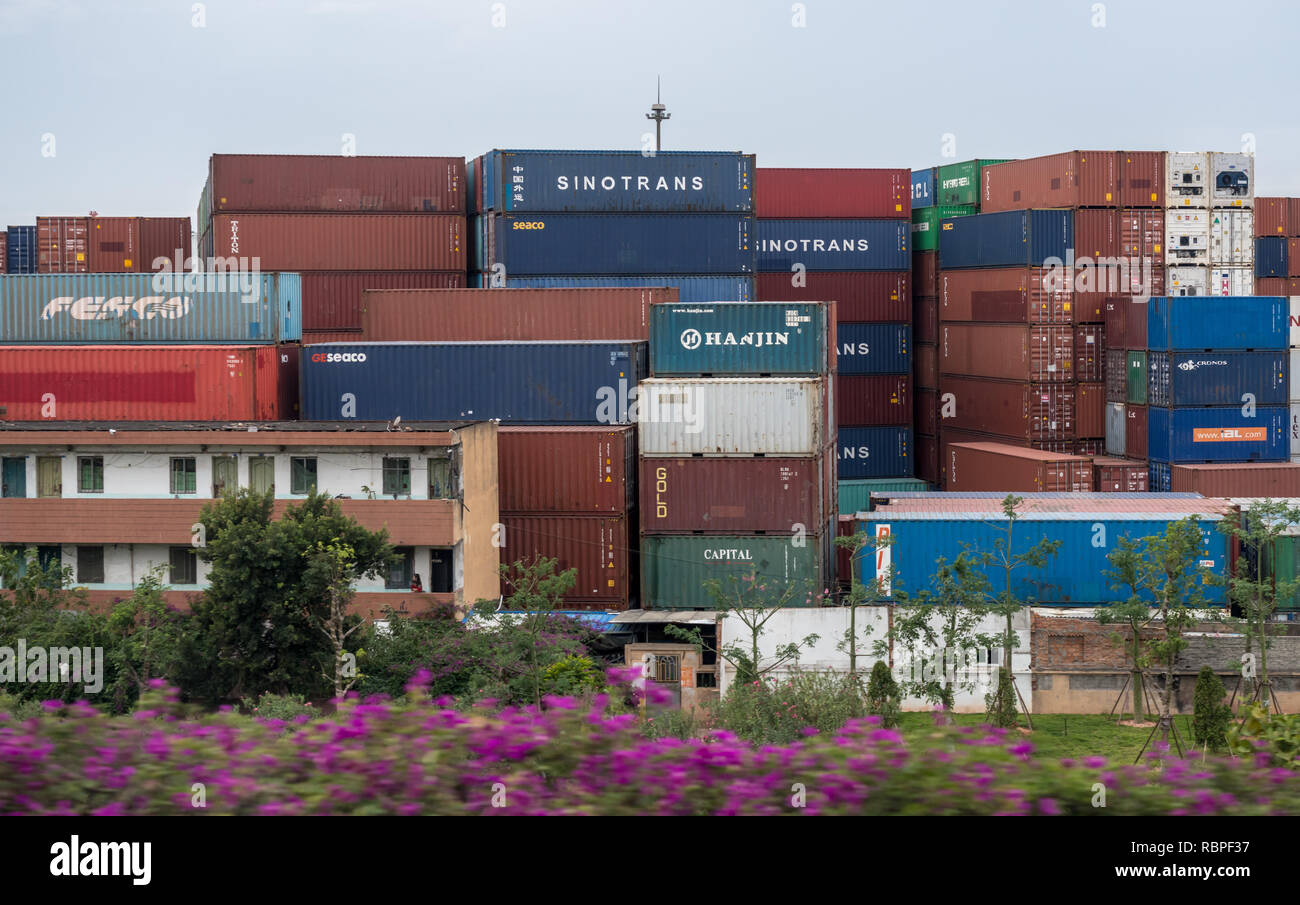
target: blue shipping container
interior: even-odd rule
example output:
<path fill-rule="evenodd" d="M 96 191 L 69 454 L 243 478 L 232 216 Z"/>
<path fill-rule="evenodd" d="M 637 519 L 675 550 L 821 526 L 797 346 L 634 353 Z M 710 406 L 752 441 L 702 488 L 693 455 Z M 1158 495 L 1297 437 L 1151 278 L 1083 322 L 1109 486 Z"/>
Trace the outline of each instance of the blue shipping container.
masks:
<path fill-rule="evenodd" d="M 1288 239 L 1283 237 L 1259 237 L 1254 240 L 1255 274 L 1256 278 L 1285 278 L 1289 276 Z"/>
<path fill-rule="evenodd" d="M 1058 209 L 1036 209 L 981 214 L 943 219 L 940 224 L 939 241 L 939 266 L 943 269 L 1026 267 L 1048 266 L 1054 258 L 1062 268 L 1073 247 L 1074 241 L 1073 211 Z"/>
<path fill-rule="evenodd" d="M 1256 404 L 1286 404 L 1289 398 L 1288 371 L 1288 356 L 1286 352 L 1149 352 L 1147 356 L 1148 382 L 1147 403 L 1152 406 L 1240 406 L 1251 400 L 1245 398 L 1248 393 Z"/>
<path fill-rule="evenodd" d="M 367 343 L 335 343 L 305 345 L 301 357 L 301 417 L 305 420 L 442 420 L 489 420 L 525 424 L 629 424 L 629 407 L 636 401 L 635 389 L 646 371 L 646 344 L 642 342 L 601 342 Z"/>
<path fill-rule="evenodd" d="M 911 324 L 842 323 L 837 325 L 838 373 L 846 375 L 879 374 L 911 374 Z"/>
<path fill-rule="evenodd" d="M 1241 406 L 1216 408 L 1148 408 L 1148 440 L 1147 455 L 1150 460 L 1178 463 L 1267 461 L 1286 461 L 1289 454 L 1289 410 L 1287 406 L 1261 406 L 1255 408 L 1253 417 L 1244 416 Z"/>
<path fill-rule="evenodd" d="M 1230 296 L 1179 296 L 1175 297 L 1153 297 L 1147 305 L 1147 349 L 1160 351 L 1231 350 L 1279 350 L 1288 348 L 1288 300 L 1282 297 Z"/>
<path fill-rule="evenodd" d="M 505 285 L 511 288 L 627 287 L 662 287 L 677 288 L 681 303 L 696 303 L 726 301 L 745 302 L 752 301 L 756 294 L 754 276 L 693 276 L 665 275 L 661 276 L 511 276 L 506 278 Z M 470 285 L 479 289 L 491 281 L 481 273 L 470 274 Z"/>
<path fill-rule="evenodd" d="M 234 343 L 299 341 L 301 337 L 301 277 L 293 273 L 210 273 L 179 273 L 39 274 L 0 276 L 0 343 L 28 344 L 33 343 Z"/>
<path fill-rule="evenodd" d="M 882 426 L 878 427 L 839 427 L 837 441 L 838 479 L 843 480 L 869 478 L 912 477 L 914 473 L 914 461 L 912 453 L 913 432 L 911 427 Z"/>
<path fill-rule="evenodd" d="M 774 219 L 757 221 L 758 249 L 758 268 L 760 272 L 790 273 L 795 265 L 802 265 L 808 272 L 882 271 L 899 271 L 911 269 L 909 220 L 837 219 L 824 220 L 802 219 Z"/>
<path fill-rule="evenodd" d="M 931 207 L 934 203 L 937 168 L 932 167 L 919 170 L 912 170 L 912 193 L 911 206 L 913 210 Z"/>
<path fill-rule="evenodd" d="M 1149 487 L 1152 492 L 1167 492 L 1171 486 L 1171 467 L 1169 462 L 1150 461 L 1148 471 Z"/>
<path fill-rule="evenodd" d="M 1013 572 L 1013 592 L 1021 599 L 1037 605 L 1067 606 L 1100 604 L 1124 600 L 1128 591 L 1111 588 L 1106 572 L 1114 567 L 1108 558 L 1120 537 L 1141 538 L 1163 534 L 1169 524 L 1185 516 L 1175 513 L 1144 512 L 1121 515 L 1112 512 L 1024 513 L 1017 518 L 1010 555 L 1024 554 L 1042 539 L 1061 541 L 1059 551 L 1042 569 L 1022 568 Z M 902 590 L 913 597 L 921 590 L 937 593 L 933 578 L 939 556 L 952 563 L 962 552 L 994 552 L 996 543 L 1005 541 L 1006 520 L 992 513 L 962 514 L 939 512 L 890 512 L 880 508 L 860 524 L 869 536 L 875 536 L 878 525 L 886 527 L 893 540 L 886 555 L 864 557 L 859 564 L 860 581 L 874 580 L 878 573 L 877 560 L 894 567 L 892 590 Z M 1223 575 L 1228 567 L 1228 539 L 1217 530 L 1217 519 L 1209 515 L 1199 515 L 1202 543 L 1198 558 L 1212 574 Z M 1005 588 L 1005 572 L 993 562 L 981 568 L 995 591 Z M 1206 602 L 1223 603 L 1225 590 L 1206 581 L 1202 589 Z"/>
<path fill-rule="evenodd" d="M 652 304 L 650 323 L 650 374 L 656 377 L 689 376 L 813 376 L 827 372 L 829 362 L 828 305 L 815 303 L 754 302 L 750 303 L 684 304 L 679 302 Z"/>
<path fill-rule="evenodd" d="M 654 213 L 717 212 L 753 212 L 755 156 L 733 152 L 665 151 L 648 156 L 640 151 L 495 150 L 483 155 L 483 209 L 504 212 L 631 212 Z"/>
<path fill-rule="evenodd" d="M 886 478 L 877 479 L 841 480 L 837 482 L 837 492 L 839 504 L 839 514 L 850 515 L 871 510 L 870 494 L 875 493 L 928 492 L 931 486 L 919 478 Z"/>
<path fill-rule="evenodd" d="M 495 265 L 502 264 L 507 279 L 513 275 L 678 273 L 683 274 L 738 274 L 755 272 L 755 258 L 752 215 L 712 214 L 500 214 L 484 216 L 482 270 L 490 272 Z"/>
<path fill-rule="evenodd" d="M 35 274 L 38 269 L 38 261 L 36 227 L 32 226 L 9 226 L 7 230 L 7 272 L 11 274 Z"/>

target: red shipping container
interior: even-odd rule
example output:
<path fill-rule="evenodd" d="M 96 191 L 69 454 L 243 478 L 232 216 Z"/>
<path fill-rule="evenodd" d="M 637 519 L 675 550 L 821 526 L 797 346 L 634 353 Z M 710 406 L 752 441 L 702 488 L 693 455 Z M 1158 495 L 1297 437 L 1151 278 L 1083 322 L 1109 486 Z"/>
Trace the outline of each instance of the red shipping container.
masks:
<path fill-rule="evenodd" d="M 1094 484 L 1092 460 L 1088 457 L 1046 452 L 999 443 L 955 443 L 945 446 L 948 491 L 1043 492 L 1091 492 Z"/>
<path fill-rule="evenodd" d="M 1104 440 L 1100 439 L 1048 440 L 1021 440 L 988 433 L 945 428 L 941 431 L 944 444 L 955 443 L 996 442 L 1014 446 L 1067 455 L 1092 456 L 1105 455 Z"/>
<path fill-rule="evenodd" d="M 914 420 L 915 433 L 925 435 L 936 436 L 938 432 L 939 417 L 938 412 L 938 397 L 937 390 L 931 389 L 918 389 L 915 395 Z"/>
<path fill-rule="evenodd" d="M 1046 440 L 1073 440 L 1075 436 L 1075 388 L 1073 384 L 1050 384 L 946 376 L 941 379 L 940 400 L 946 404 L 941 413 L 941 430 L 954 429 L 980 432 L 1017 441 Z M 947 409 L 945 397 L 952 393 L 952 407 Z"/>
<path fill-rule="evenodd" d="M 634 427 L 596 426 L 501 426 L 498 432 L 499 512 L 506 513 L 626 514 L 635 507 L 636 438 Z"/>
<path fill-rule="evenodd" d="M 1291 238 L 1287 240 L 1288 252 L 1288 277 L 1293 279 L 1300 278 L 1300 238 Z"/>
<path fill-rule="evenodd" d="M 1104 325 L 1094 324 L 1085 324 L 1074 327 L 1074 376 L 1077 381 L 1105 383 L 1106 378 L 1106 337 Z"/>
<path fill-rule="evenodd" d="M 1195 492 L 1208 497 L 1252 497 L 1278 499 L 1300 497 L 1300 463 L 1231 463 L 1170 465 L 1170 488 L 1172 492 Z"/>
<path fill-rule="evenodd" d="M 834 459 L 687 457 L 683 458 L 641 458 L 639 478 L 641 531 L 646 534 L 792 534 L 795 525 L 803 525 L 808 534 L 824 535 L 828 519 L 834 515 L 824 494 L 827 467 L 834 471 Z"/>
<path fill-rule="evenodd" d="M 1108 349 L 1104 355 L 1105 367 L 1104 385 L 1106 402 L 1117 403 L 1125 403 L 1127 399 L 1127 372 L 1128 364 L 1126 351 L 1121 349 Z"/>
<path fill-rule="evenodd" d="M 1106 414 L 1106 386 L 1102 383 L 1087 383 L 1079 382 L 1076 387 L 1075 402 L 1076 424 L 1076 439 L 1098 439 L 1104 443 L 1106 432 L 1105 418 Z"/>
<path fill-rule="evenodd" d="M 7 230 L 0 230 L 0 274 L 7 273 Z"/>
<path fill-rule="evenodd" d="M 1292 278 L 1257 278 L 1255 282 L 1256 295 L 1261 296 L 1285 296 L 1300 295 L 1300 279 Z"/>
<path fill-rule="evenodd" d="M 1127 349 L 1127 317 L 1130 307 L 1126 298 L 1116 297 L 1107 300 L 1104 316 L 1105 345 L 1106 351 Z"/>
<path fill-rule="evenodd" d="M 917 388 L 936 389 L 939 385 L 939 362 L 938 347 L 932 344 L 916 343 L 914 347 L 915 361 L 914 367 L 916 384 Z"/>
<path fill-rule="evenodd" d="M 89 217 L 37 217 L 37 273 L 83 273 L 90 272 L 88 249 Z"/>
<path fill-rule="evenodd" d="M 939 279 L 938 256 L 936 251 L 925 251 L 923 252 L 914 252 L 912 257 L 914 278 L 912 291 L 914 295 L 927 296 L 940 296 L 939 285 Z"/>
<path fill-rule="evenodd" d="M 1071 151 L 1064 153 L 984 166 L 981 173 L 981 212 L 991 212 L 1037 208 L 1119 207 L 1118 179 L 1119 155 L 1113 151 Z"/>
<path fill-rule="evenodd" d="M 209 185 L 212 213 L 264 211 L 269 212 L 465 212 L 466 163 L 462 157 L 347 157 L 340 155 L 212 155 L 209 166 Z"/>
<path fill-rule="evenodd" d="M 1165 211 L 1159 210 L 1124 208 L 1118 214 L 1120 244 L 1120 255 L 1124 257 L 1150 259 L 1154 262 L 1163 262 L 1163 255 L 1165 231 Z"/>
<path fill-rule="evenodd" d="M 940 277 L 941 318 L 945 321 L 970 321 L 996 323 L 1067 324 L 1072 322 L 1073 285 L 1063 285 L 1056 271 L 1046 268 L 1012 268 L 1002 269 L 944 271 Z"/>
<path fill-rule="evenodd" d="M 156 272 L 160 269 L 154 263 L 159 257 L 173 260 L 172 271 L 191 269 L 184 266 L 185 258 L 193 255 L 191 225 L 189 217 L 158 218 L 142 217 L 138 219 L 139 229 L 139 254 L 134 269 L 139 272 Z M 178 257 L 181 263 L 178 268 L 175 262 Z"/>
<path fill-rule="evenodd" d="M 577 568 L 577 585 L 564 596 L 565 609 L 601 609 L 620 611 L 628 608 L 632 583 L 629 566 L 629 551 L 636 539 L 635 527 L 629 534 L 629 519 L 617 516 L 562 516 L 546 515 L 501 515 L 505 540 L 500 555 L 502 565 L 510 565 L 518 561 L 531 562 L 539 556 L 558 559 L 556 573 Z"/>
<path fill-rule="evenodd" d="M 365 342 L 363 336 L 359 330 L 351 331 L 304 331 L 302 341 L 305 344 L 338 343 L 348 343 Z"/>
<path fill-rule="evenodd" d="M 1130 404 L 1126 408 L 1126 425 L 1125 450 L 1127 457 L 1137 459 L 1146 459 L 1148 454 L 1148 413 L 1147 406 Z"/>
<path fill-rule="evenodd" d="M 88 257 L 90 273 L 126 273 L 152 270 L 149 266 L 141 267 L 140 220 L 136 217 L 96 217 L 89 220 Z M 168 254 L 169 259 L 174 270 L 174 257 Z"/>
<path fill-rule="evenodd" d="M 465 273 L 420 271 L 414 272 L 385 271 L 351 272 L 302 272 L 303 322 L 305 331 L 360 331 L 362 323 L 362 295 L 367 290 L 410 289 L 456 289 L 466 287 Z"/>
<path fill-rule="evenodd" d="M 1103 209 L 1075 210 L 1074 215 L 1074 242 L 1076 263 L 1083 258 L 1089 258 L 1095 261 L 1099 258 L 1115 258 L 1121 254 L 1120 218 L 1118 210 L 1108 208 Z"/>
<path fill-rule="evenodd" d="M 913 300 L 913 308 L 912 321 L 914 333 L 914 342 L 936 344 L 938 340 L 939 330 L 939 299 L 931 297 L 918 297 Z"/>
<path fill-rule="evenodd" d="M 1149 470 L 1146 463 L 1118 457 L 1098 456 L 1093 459 L 1095 478 L 1094 490 L 1098 492 L 1147 492 L 1149 484 Z"/>
<path fill-rule="evenodd" d="M 1118 201 L 1121 206 L 1141 207 L 1163 209 L 1165 204 L 1166 153 L 1157 151 L 1118 151 L 1117 155 L 1118 161 Z"/>
<path fill-rule="evenodd" d="M 1300 236 L 1300 198 L 1278 197 L 1256 197 L 1254 211 L 1255 237 L 1289 237 Z"/>
<path fill-rule="evenodd" d="M 227 421 L 292 419 L 292 412 L 283 412 L 280 392 L 281 372 L 295 366 L 293 345 L 282 351 L 278 346 L 13 346 L 0 348 L 0 419 L 11 421 Z"/>
<path fill-rule="evenodd" d="M 1103 455 L 1105 451 L 1105 442 L 1104 438 L 1093 438 L 1089 439 L 1076 439 L 1070 446 L 1068 450 L 1071 454 L 1090 456 Z"/>
<path fill-rule="evenodd" d="M 945 323 L 941 328 L 939 369 L 941 374 L 988 377 L 1021 381 L 1066 382 L 1073 380 L 1074 354 L 1074 328 L 1061 326 L 1037 326 Z"/>
<path fill-rule="evenodd" d="M 942 472 L 940 466 L 939 441 L 937 437 L 921 435 L 917 435 L 915 439 L 916 461 L 916 476 L 936 487 L 942 487 Z"/>
<path fill-rule="evenodd" d="M 308 271 L 411 270 L 466 271 L 465 218 L 463 214 L 254 214 L 216 214 L 212 219 L 211 253 L 216 257 L 259 258 L 261 270 Z"/>
<path fill-rule="evenodd" d="M 798 275 L 805 285 L 797 287 L 791 284 L 795 274 L 775 273 L 756 274 L 756 301 L 789 302 L 836 301 L 838 321 L 848 323 L 880 322 L 884 323 L 907 322 L 911 316 L 911 273 L 906 271 L 882 272 L 810 272 Z"/>
<path fill-rule="evenodd" d="M 755 179 L 755 216 L 766 219 L 782 219 L 791 218 L 906 219 L 911 217 L 911 171 L 907 169 L 813 168 L 757 168 Z"/>
<path fill-rule="evenodd" d="M 909 425 L 912 421 L 911 377 L 905 375 L 836 375 L 834 390 L 837 426 L 852 426 Z"/>

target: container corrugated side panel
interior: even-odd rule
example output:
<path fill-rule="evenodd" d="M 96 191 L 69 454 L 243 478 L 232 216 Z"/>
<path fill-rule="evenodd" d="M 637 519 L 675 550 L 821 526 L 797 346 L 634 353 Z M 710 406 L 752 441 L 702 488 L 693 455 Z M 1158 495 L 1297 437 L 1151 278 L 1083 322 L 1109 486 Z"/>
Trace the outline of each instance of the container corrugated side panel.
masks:
<path fill-rule="evenodd" d="M 641 559 L 642 581 L 642 607 L 648 609 L 712 609 L 715 605 L 704 585 L 710 578 L 722 581 L 724 589 L 729 586 L 729 576 L 739 580 L 755 574 L 758 585 L 766 585 L 776 601 L 789 586 L 797 589 L 787 605 L 794 606 L 820 605 L 814 598 L 828 585 L 833 564 L 823 552 L 828 546 L 810 537 L 804 546 L 796 547 L 784 536 L 715 536 L 655 535 L 642 538 Z"/>
<path fill-rule="evenodd" d="M 1003 163 L 983 168 L 981 176 L 981 209 L 988 211 L 1003 211 L 1034 207 L 1113 207 L 1119 204 L 1118 180 L 1119 156 L 1115 151 L 1089 151 L 1069 152 Z"/>
<path fill-rule="evenodd" d="M 639 478 L 641 527 L 644 534 L 691 533 L 733 534 L 739 531 L 756 534 L 790 534 L 801 524 L 806 532 L 819 534 L 831 515 L 831 500 L 826 499 L 828 456 L 803 459 L 768 457 L 735 458 L 701 457 L 664 458 L 652 457 L 641 458 Z"/>
<path fill-rule="evenodd" d="M 501 519 L 504 530 L 504 545 L 501 549 L 501 563 L 507 565 L 519 561 L 530 562 L 538 556 L 557 559 L 557 573 L 573 568 L 577 570 L 575 587 L 564 595 L 565 607 L 593 607 L 615 611 L 627 609 L 633 595 L 633 571 L 628 562 L 635 559 L 631 549 L 636 535 L 634 524 L 621 517 L 502 514 Z"/>
<path fill-rule="evenodd" d="M 825 304 L 768 302 L 705 304 L 675 303 L 654 304 L 650 310 L 650 372 L 655 377 L 715 375 L 755 376 L 759 375 L 812 376 L 829 372 L 829 306 Z"/>
<path fill-rule="evenodd" d="M 37 273 L 38 268 L 38 259 L 36 245 L 36 226 L 20 225 L 7 227 L 7 272 L 11 274 Z"/>
<path fill-rule="evenodd" d="M 939 249 L 939 264 L 942 269 L 985 267 L 1009 268 L 1014 267 L 1042 267 L 1049 259 L 1056 258 L 1063 262 L 1074 245 L 1073 212 L 1068 210 L 1021 210 L 946 219 L 941 222 Z"/>
<path fill-rule="evenodd" d="M 638 389 L 637 404 L 639 448 L 642 455 L 677 456 L 698 454 L 721 455 L 785 455 L 804 458 L 816 455 L 829 441 L 826 422 L 829 392 L 825 378 L 718 378 L 714 379 L 655 379 L 642 381 Z"/>
<path fill-rule="evenodd" d="M 465 160 L 461 158 L 319 155 L 215 155 L 209 159 L 209 181 L 204 193 L 211 212 L 331 212 L 335 213 L 424 212 L 465 213 Z"/>
<path fill-rule="evenodd" d="M 838 322 L 908 322 L 911 318 L 911 272 L 905 271 L 816 272 L 799 274 L 799 286 L 792 285 L 794 275 L 789 273 L 760 273 L 756 278 L 757 301 L 798 302 L 835 301 Z"/>
<path fill-rule="evenodd" d="M 632 427 L 522 427 L 503 425 L 498 432 L 499 511 L 503 513 L 585 513 L 627 514 L 636 507 L 636 471 L 635 434 Z"/>
<path fill-rule="evenodd" d="M 310 331 L 356 331 L 362 328 L 362 301 L 366 290 L 411 289 L 462 289 L 466 283 L 465 274 L 457 272 L 416 271 L 412 272 L 394 271 L 342 272 L 316 271 L 302 274 L 303 286 L 303 317 L 304 329 Z M 400 339 L 416 339 L 419 337 L 405 336 Z"/>
<path fill-rule="evenodd" d="M 831 219 L 909 218 L 912 205 L 908 198 L 912 187 L 910 173 L 907 169 L 763 168 L 758 171 L 754 208 L 758 217 L 767 219 L 802 218 Z"/>
<path fill-rule="evenodd" d="M 740 275 L 718 276 L 700 275 L 696 276 L 678 275 L 643 276 L 516 276 L 509 273 L 505 279 L 505 288 L 581 288 L 604 287 L 666 287 L 678 290 L 680 303 L 700 303 L 722 301 L 748 302 L 756 299 L 754 276 Z"/>
<path fill-rule="evenodd" d="M 933 206 L 936 202 L 936 178 L 937 168 L 932 167 L 911 171 L 911 183 L 912 187 L 911 208 L 915 210 Z"/>
<path fill-rule="evenodd" d="M 906 220 L 882 219 L 767 219 L 757 221 L 758 271 L 788 273 L 799 263 L 809 271 L 902 271 L 911 267 L 909 248 L 910 222 Z"/>
<path fill-rule="evenodd" d="M 836 423 L 841 427 L 848 425 L 907 425 L 912 423 L 913 402 L 910 375 L 847 375 L 839 374 L 834 377 L 835 393 Z"/>
<path fill-rule="evenodd" d="M 1148 404 L 1155 406 L 1240 406 L 1248 401 L 1247 394 L 1253 396 L 1256 404 L 1286 404 L 1289 399 L 1289 365 L 1287 352 L 1242 352 L 1180 353 L 1152 352 L 1147 355 L 1148 381 Z"/>
<path fill-rule="evenodd" d="M 1173 462 L 1286 461 L 1289 455 L 1290 420 L 1287 406 L 1258 406 L 1253 417 L 1244 416 L 1240 407 L 1206 408 L 1170 408 L 1148 407 L 1148 448 L 1145 453 L 1152 461 Z"/>
<path fill-rule="evenodd" d="M 1148 306 L 1148 324 L 1147 347 L 1152 350 L 1175 351 L 1213 350 L 1217 351 L 1286 349 L 1288 341 L 1288 299 L 1281 297 L 1245 296 L 1230 297 L 1210 296 L 1152 297 Z"/>
<path fill-rule="evenodd" d="M 282 214 L 255 213 L 251 214 L 216 214 L 212 219 L 212 255 L 224 258 L 259 258 L 263 270 L 332 271 L 400 270 L 462 271 L 466 270 L 465 221 L 464 214 L 360 214 L 346 213 L 316 214 L 304 213 Z"/>
<path fill-rule="evenodd" d="M 1255 253 L 1255 278 L 1285 278 L 1289 276 L 1288 248 L 1288 239 L 1281 237 L 1262 237 L 1254 239 Z"/>
<path fill-rule="evenodd" d="M 1165 202 L 1166 153 L 1161 151 L 1118 151 L 1117 155 L 1118 161 L 1118 175 L 1117 182 L 1118 202 L 1121 206 L 1134 207 L 1164 208 Z"/>
<path fill-rule="evenodd" d="M 912 343 L 912 327 L 908 324 L 871 324 L 841 323 L 837 325 L 838 347 L 838 372 L 845 375 L 862 374 L 910 374 L 912 367 L 911 349 Z"/>
<path fill-rule="evenodd" d="M 1247 463 L 1214 465 L 1174 465 L 1170 467 L 1170 490 L 1174 492 L 1188 491 L 1200 493 L 1204 496 L 1229 498 L 1248 497 L 1276 499 L 1288 499 L 1300 496 L 1300 463 Z"/>
<path fill-rule="evenodd" d="M 837 436 L 838 479 L 842 480 L 851 479 L 912 477 L 915 473 L 914 440 L 912 428 L 903 426 L 884 426 L 880 427 L 840 427 Z"/>
<path fill-rule="evenodd" d="M 839 512 L 842 516 L 868 511 L 871 507 L 871 494 L 890 492 L 928 492 L 933 489 L 926 481 L 917 478 L 858 479 L 842 480 L 838 481 Z"/>

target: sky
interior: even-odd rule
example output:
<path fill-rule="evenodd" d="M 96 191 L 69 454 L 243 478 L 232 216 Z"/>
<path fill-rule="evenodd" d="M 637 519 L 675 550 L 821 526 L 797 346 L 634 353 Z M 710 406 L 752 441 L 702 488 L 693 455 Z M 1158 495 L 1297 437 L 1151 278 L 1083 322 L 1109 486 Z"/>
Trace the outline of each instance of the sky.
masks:
<path fill-rule="evenodd" d="M 7 85 L 0 121 L 0 224 L 32 223 L 38 215 L 193 216 L 212 153 L 329 154 L 475 156 L 493 148 L 641 148 L 658 75 L 671 118 L 664 126 L 664 149 L 737 150 L 756 154 L 758 166 L 921 167 L 977 157 L 1026 157 L 1074 149 L 1238 150 L 1254 141 L 1257 195 L 1300 195 L 1300 118 L 1286 99 L 1294 94 L 1300 4 L 1280 2 L 977 0 L 954 2 L 845 0 L 306 0 L 0 0 L 0 55 Z"/>

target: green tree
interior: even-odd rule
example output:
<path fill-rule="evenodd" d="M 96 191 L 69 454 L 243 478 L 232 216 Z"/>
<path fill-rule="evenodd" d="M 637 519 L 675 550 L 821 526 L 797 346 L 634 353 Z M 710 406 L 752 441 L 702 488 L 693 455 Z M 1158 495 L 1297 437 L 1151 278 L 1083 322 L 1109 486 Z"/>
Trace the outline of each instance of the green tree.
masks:
<path fill-rule="evenodd" d="M 869 548 L 873 554 L 893 544 L 890 536 L 871 537 L 859 529 L 853 536 L 836 538 L 835 543 L 838 547 L 849 550 L 851 557 L 851 580 L 849 593 L 841 598 L 841 604 L 849 608 L 849 624 L 840 640 L 836 644 L 838 650 L 848 655 L 850 668 L 849 675 L 856 678 L 858 674 L 859 638 L 857 616 L 859 607 L 887 598 L 886 589 L 890 587 L 894 572 L 892 564 L 884 577 L 878 575 L 864 584 L 858 577 Z M 861 641 L 865 642 L 872 632 L 872 626 L 868 625 L 863 629 Z"/>
<path fill-rule="evenodd" d="M 1133 719 L 1141 722 L 1146 714 L 1146 703 L 1144 691 L 1144 672 L 1150 665 L 1150 657 L 1143 634 L 1158 616 L 1158 611 L 1141 597 L 1146 577 L 1139 565 L 1142 561 L 1142 542 L 1125 536 L 1120 536 L 1108 558 L 1111 567 L 1105 571 L 1111 587 L 1128 591 L 1126 599 L 1098 610 L 1096 617 L 1099 624 L 1120 626 L 1127 630 L 1127 635 L 1118 630 L 1110 635 L 1111 642 L 1123 645 L 1129 669 Z"/>
<path fill-rule="evenodd" d="M 115 604 L 108 617 L 108 631 L 111 641 L 108 657 L 117 677 L 114 687 L 114 710 L 126 710 L 144 691 L 149 680 L 157 678 L 173 679 L 178 672 L 186 615 L 169 607 L 164 598 L 166 587 L 162 577 L 167 566 L 160 565 L 151 569 L 141 580 L 130 597 Z"/>
<path fill-rule="evenodd" d="M 871 671 L 867 689 L 867 709 L 871 713 L 881 717 L 881 725 L 887 729 L 898 725 L 901 711 L 900 688 L 888 666 L 883 660 L 877 660 Z"/>
<path fill-rule="evenodd" d="M 347 640 L 365 624 L 357 615 L 349 613 L 349 605 L 355 594 L 354 583 L 357 576 L 356 551 L 351 545 L 335 537 L 328 542 L 318 541 L 309 553 L 310 561 L 306 574 L 308 586 L 322 586 L 326 597 L 325 607 L 306 607 L 307 616 L 328 640 L 332 655 L 332 669 L 324 670 L 323 675 L 332 682 L 335 699 L 342 699 L 357 681 L 356 655 L 347 649 Z"/>
<path fill-rule="evenodd" d="M 1221 680 L 1208 665 L 1203 665 L 1196 681 L 1194 700 L 1193 735 L 1196 744 L 1205 749 L 1219 750 L 1227 746 L 1226 733 L 1231 719 L 1231 710 L 1224 702 L 1226 691 Z"/>

